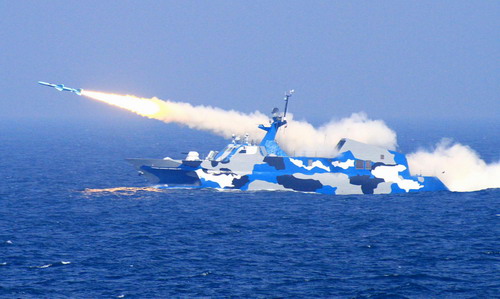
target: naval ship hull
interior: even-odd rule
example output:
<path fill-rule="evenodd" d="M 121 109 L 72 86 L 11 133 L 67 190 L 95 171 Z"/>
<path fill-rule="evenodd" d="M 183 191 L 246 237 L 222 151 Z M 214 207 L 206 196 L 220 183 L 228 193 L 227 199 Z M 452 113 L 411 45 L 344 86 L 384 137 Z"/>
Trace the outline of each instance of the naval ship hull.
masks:
<path fill-rule="evenodd" d="M 158 159 L 127 159 L 127 161 L 134 165 L 140 174 L 145 176 L 150 182 L 158 185 L 186 187 L 194 187 L 202 185 L 200 180 L 194 169 L 189 169 L 189 161 L 181 161 Z"/>
<path fill-rule="evenodd" d="M 127 159 L 138 171 L 159 188 L 212 188 L 225 190 L 274 190 L 308 192 L 326 194 L 383 194 L 449 190 L 437 177 L 421 176 L 412 176 L 409 171 L 406 158 L 403 154 L 347 139 L 342 139 L 338 146 L 338 153 L 334 158 L 295 157 L 268 155 L 266 147 L 246 144 L 230 144 L 218 159 L 176 160 L 170 158 L 162 159 Z"/>

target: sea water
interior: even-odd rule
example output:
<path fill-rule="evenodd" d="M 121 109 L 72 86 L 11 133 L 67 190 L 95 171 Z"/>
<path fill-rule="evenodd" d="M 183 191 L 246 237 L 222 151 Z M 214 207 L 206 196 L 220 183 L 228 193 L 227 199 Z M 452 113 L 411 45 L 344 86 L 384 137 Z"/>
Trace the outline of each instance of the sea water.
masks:
<path fill-rule="evenodd" d="M 427 297 L 450 298 L 492 298 L 500 295 L 500 189 L 461 193 L 443 192 L 396 195 L 362 195 L 330 196 L 289 192 L 223 192 L 211 190 L 155 190 L 123 159 L 134 157 L 162 158 L 166 156 L 179 157 L 190 149 L 206 153 L 211 149 L 219 150 L 227 143 L 220 137 L 146 119 L 121 120 L 115 121 L 60 121 L 24 120 L 0 121 L 0 298 L 130 298 L 205 297 L 281 297 L 414 298 Z M 474 148 L 488 163 L 499 159 L 498 125 L 464 124 L 423 126 L 419 124 L 396 124 L 400 149 L 405 153 L 438 142 L 441 137 L 451 137 Z"/>

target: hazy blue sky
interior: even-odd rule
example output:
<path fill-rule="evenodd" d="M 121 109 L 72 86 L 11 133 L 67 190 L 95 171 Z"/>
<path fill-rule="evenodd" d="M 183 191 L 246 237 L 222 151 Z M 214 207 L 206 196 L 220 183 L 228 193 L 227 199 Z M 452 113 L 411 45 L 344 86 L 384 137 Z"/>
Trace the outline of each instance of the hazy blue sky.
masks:
<path fill-rule="evenodd" d="M 274 106 L 281 106 L 282 93 L 291 87 L 297 91 L 290 109 L 296 116 L 316 123 L 347 116 L 353 112 L 366 111 L 371 118 L 394 119 L 438 118 L 459 120 L 484 118 L 495 121 L 500 111 L 500 1 L 127 1 L 13 1 L 1 0 L 0 5 L 0 118 L 21 116 L 51 118 L 74 117 L 113 117 L 124 112 L 68 93 L 60 93 L 35 83 L 40 80 L 87 89 L 182 101 L 250 112 L 258 109 L 267 113 Z"/>

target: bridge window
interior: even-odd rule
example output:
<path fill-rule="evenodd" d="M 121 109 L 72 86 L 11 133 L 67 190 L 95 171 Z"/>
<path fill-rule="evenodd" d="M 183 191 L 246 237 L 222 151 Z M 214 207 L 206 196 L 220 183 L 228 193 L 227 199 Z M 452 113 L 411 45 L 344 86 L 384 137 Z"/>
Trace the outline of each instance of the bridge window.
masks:
<path fill-rule="evenodd" d="M 370 170 L 371 170 L 372 166 L 372 161 L 365 161 L 365 169 Z"/>
<path fill-rule="evenodd" d="M 355 168 L 358 169 L 364 169 L 364 161 L 362 160 L 356 160 L 355 164 Z"/>

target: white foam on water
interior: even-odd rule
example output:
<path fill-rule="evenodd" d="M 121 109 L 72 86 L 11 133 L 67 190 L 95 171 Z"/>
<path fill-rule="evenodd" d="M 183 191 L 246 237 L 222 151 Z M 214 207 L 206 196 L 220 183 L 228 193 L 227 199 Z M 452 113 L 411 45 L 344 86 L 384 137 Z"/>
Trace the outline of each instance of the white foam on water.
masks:
<path fill-rule="evenodd" d="M 489 164 L 482 160 L 477 152 L 468 146 L 453 142 L 449 139 L 443 139 L 432 149 L 421 149 L 407 156 L 411 173 L 413 174 L 438 177 L 451 191 L 465 192 L 474 191 L 491 188 L 500 188 L 500 161 Z"/>
<path fill-rule="evenodd" d="M 52 266 L 52 264 L 45 264 L 47 265 L 37 266 L 32 266 L 29 268 L 37 268 L 42 269 L 47 268 Z"/>

